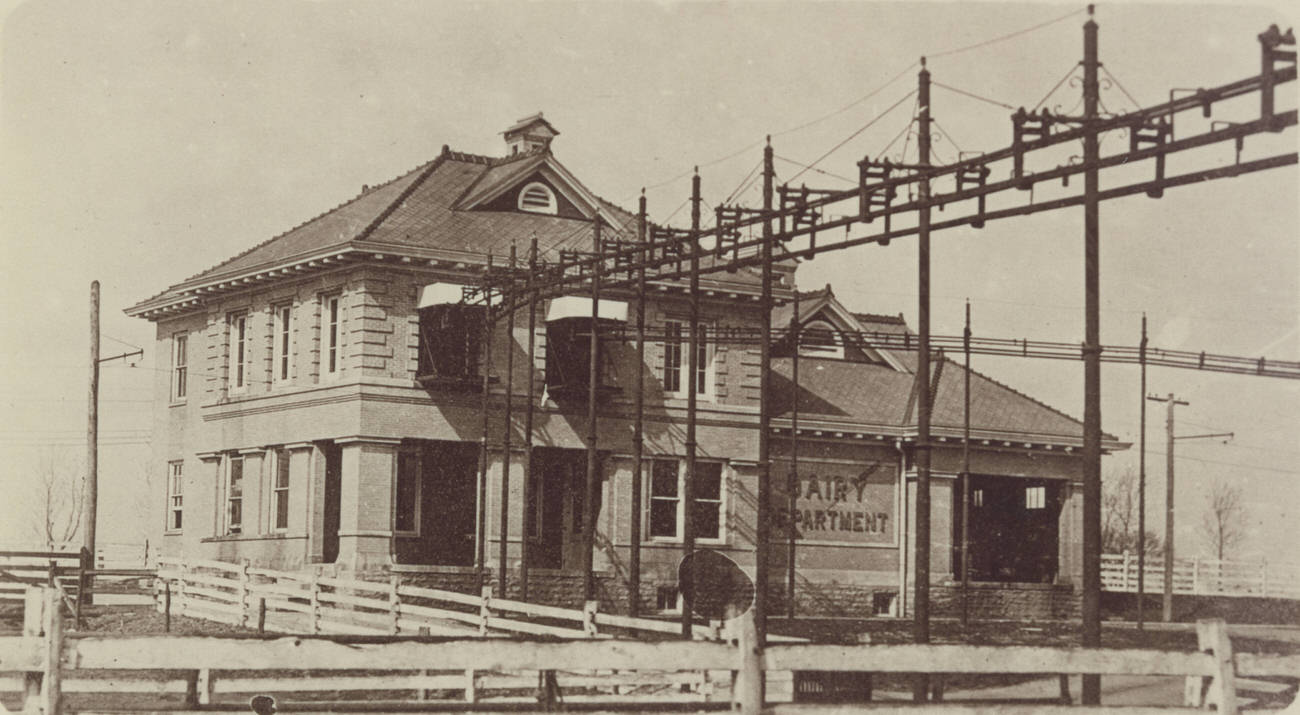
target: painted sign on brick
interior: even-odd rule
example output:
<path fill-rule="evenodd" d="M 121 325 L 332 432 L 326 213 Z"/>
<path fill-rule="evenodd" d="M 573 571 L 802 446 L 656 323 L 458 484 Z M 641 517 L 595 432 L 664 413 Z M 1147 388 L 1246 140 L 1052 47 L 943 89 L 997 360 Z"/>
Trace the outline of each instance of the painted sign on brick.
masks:
<path fill-rule="evenodd" d="M 897 465 L 884 463 L 854 464 L 805 462 L 801 459 L 795 481 L 795 508 L 793 516 L 796 539 L 803 542 L 834 542 L 890 544 L 894 543 L 897 472 Z M 774 460 L 772 464 L 772 480 L 775 490 L 772 506 L 774 517 L 773 539 L 787 540 L 786 526 L 789 521 L 789 497 L 788 492 L 790 465 L 788 461 Z"/>

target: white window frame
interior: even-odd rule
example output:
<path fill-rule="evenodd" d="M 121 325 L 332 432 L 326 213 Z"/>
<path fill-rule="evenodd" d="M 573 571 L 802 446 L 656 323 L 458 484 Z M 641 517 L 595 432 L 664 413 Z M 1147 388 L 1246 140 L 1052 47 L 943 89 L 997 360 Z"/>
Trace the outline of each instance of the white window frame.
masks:
<path fill-rule="evenodd" d="M 183 514 L 184 476 L 183 472 L 184 462 L 183 461 L 168 461 L 168 469 L 166 495 L 167 499 L 165 532 L 174 534 L 183 532 Z"/>
<path fill-rule="evenodd" d="M 541 214 L 554 215 L 558 214 L 558 202 L 555 191 L 544 183 L 534 181 L 524 186 L 519 192 L 517 199 L 517 208 L 521 211 Z M 525 197 L 532 191 L 540 191 L 544 193 L 547 201 L 546 206 L 525 205 Z"/>
<path fill-rule="evenodd" d="M 677 399 L 689 399 L 689 384 L 684 380 L 689 370 L 689 321 L 676 318 L 665 320 L 664 363 L 664 370 L 661 375 L 664 385 L 664 394 Z M 697 382 L 697 399 L 711 401 L 715 393 L 716 372 L 714 363 L 715 351 L 712 343 L 708 338 L 710 332 L 708 324 L 703 320 L 696 325 L 699 332 L 699 343 L 696 349 L 700 351 L 695 378 Z M 676 356 L 677 364 L 670 367 L 676 375 L 677 389 L 669 389 L 670 354 Z M 670 342 L 667 337 L 673 329 L 668 326 L 676 326 L 677 343 Z"/>
<path fill-rule="evenodd" d="M 229 367 L 228 384 L 231 392 L 246 392 L 250 383 L 252 362 L 251 357 L 251 342 L 248 328 L 249 316 L 247 310 L 228 314 L 227 319 L 229 330 L 229 356 L 228 361 Z"/>
<path fill-rule="evenodd" d="M 394 535 L 405 537 L 418 537 L 421 532 L 423 487 L 423 456 L 418 449 L 400 449 L 394 459 L 392 511 L 391 520 Z M 414 487 L 409 499 L 412 521 L 412 529 L 398 529 L 398 512 L 406 505 L 407 499 L 403 498 L 400 482 L 402 478 L 402 466 L 405 459 L 413 466 Z"/>
<path fill-rule="evenodd" d="M 172 334 L 170 388 L 170 402 L 175 403 L 181 403 L 186 401 L 187 395 L 188 355 L 188 332 L 183 331 Z"/>
<path fill-rule="evenodd" d="M 246 518 L 244 499 L 247 475 L 245 471 L 246 464 L 244 455 L 236 454 L 229 454 L 226 460 L 224 473 L 222 506 L 223 510 L 222 525 L 222 534 L 228 536 L 237 536 L 245 533 L 244 527 Z M 239 481 L 239 491 L 237 496 L 233 487 L 236 462 L 238 463 Z M 238 501 L 240 517 L 237 523 L 233 518 L 233 506 Z"/>
<path fill-rule="evenodd" d="M 335 379 L 342 373 L 343 365 L 342 343 L 344 319 L 341 293 L 333 293 L 321 295 L 320 358 L 320 371 L 323 379 Z"/>
<path fill-rule="evenodd" d="M 269 451 L 274 455 L 273 466 L 269 475 L 270 509 L 268 521 L 269 531 L 273 533 L 283 533 L 288 531 L 291 516 L 289 510 L 291 505 L 290 488 L 292 481 L 290 454 L 287 448 L 280 447 Z M 279 524 L 278 519 L 281 505 L 283 505 L 285 518 L 283 526 Z M 284 478 L 283 484 L 279 481 L 282 474 Z"/>
<path fill-rule="evenodd" d="M 649 460 L 651 472 L 649 482 L 648 497 L 644 514 L 643 539 L 648 542 L 675 543 L 682 543 L 685 518 L 685 502 L 686 476 L 687 464 L 685 458 L 675 457 L 655 457 Z M 726 462 L 714 460 L 696 459 L 697 468 L 703 465 L 718 465 L 719 476 L 718 519 L 718 533 L 716 537 L 704 537 L 696 533 L 695 538 L 697 544 L 722 545 L 727 544 L 728 536 L 727 523 L 729 488 L 729 466 Z M 674 531 L 672 535 L 651 535 L 651 508 L 655 500 L 676 502 Z M 654 492 L 653 470 L 655 462 L 675 462 L 677 467 L 676 497 L 657 497 Z M 694 503 L 699 504 L 702 500 L 697 499 Z"/>
<path fill-rule="evenodd" d="M 801 328 L 800 355 L 806 357 L 844 359 L 844 353 L 843 334 L 826 320 L 818 319 L 809 322 Z M 832 341 L 832 345 L 818 344 L 811 344 L 807 342 L 808 333 L 816 331 L 818 333 L 828 332 Z"/>
<path fill-rule="evenodd" d="M 271 338 L 272 346 L 272 381 L 276 383 L 288 383 L 293 377 L 292 349 L 293 307 L 291 303 L 284 303 L 273 306 L 272 334 Z"/>

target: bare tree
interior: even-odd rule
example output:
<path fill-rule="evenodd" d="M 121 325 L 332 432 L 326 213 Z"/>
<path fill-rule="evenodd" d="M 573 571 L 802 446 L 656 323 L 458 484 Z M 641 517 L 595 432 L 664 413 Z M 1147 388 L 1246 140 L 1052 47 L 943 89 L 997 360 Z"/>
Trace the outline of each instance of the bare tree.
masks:
<path fill-rule="evenodd" d="M 1225 479 L 1217 479 L 1211 486 L 1206 495 L 1206 508 L 1203 513 L 1200 528 L 1201 535 L 1219 560 L 1223 560 L 1225 552 L 1229 552 L 1240 543 L 1245 534 L 1246 513 L 1242 498 L 1241 488 Z"/>
<path fill-rule="evenodd" d="M 1138 551 L 1139 498 L 1137 478 L 1131 469 L 1103 480 L 1103 505 L 1102 545 L 1104 553 L 1121 553 L 1127 551 Z M 1143 546 L 1148 555 L 1159 554 L 1161 546 L 1161 538 L 1148 528 Z"/>
<path fill-rule="evenodd" d="M 84 471 L 80 463 L 68 453 L 51 447 L 42 456 L 38 465 L 34 485 L 37 491 L 37 506 L 31 526 L 34 533 L 49 549 L 71 541 L 80 531 L 84 502 Z"/>

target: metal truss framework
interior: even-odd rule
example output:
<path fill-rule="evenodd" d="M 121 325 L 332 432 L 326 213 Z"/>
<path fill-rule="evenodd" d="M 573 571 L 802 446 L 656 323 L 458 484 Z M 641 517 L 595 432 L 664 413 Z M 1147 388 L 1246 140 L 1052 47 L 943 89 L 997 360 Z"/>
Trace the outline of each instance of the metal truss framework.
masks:
<path fill-rule="evenodd" d="M 710 333 L 715 340 L 759 345 L 766 366 L 772 339 L 787 328 L 771 326 L 773 264 L 869 244 L 888 245 L 895 238 L 919 236 L 919 334 L 843 334 L 846 342 L 918 351 L 918 379 L 927 381 L 932 351 L 950 348 L 978 354 L 1085 361 L 1082 644 L 1100 645 L 1100 362 L 1153 365 L 1292 379 L 1300 378 L 1300 363 L 1151 348 L 1099 344 L 1098 213 L 1102 201 L 1138 194 L 1160 199 L 1166 189 L 1297 164 L 1296 151 L 1245 161 L 1240 157 L 1247 137 L 1290 129 L 1297 124 L 1297 110 L 1275 111 L 1275 87 L 1296 80 L 1295 36 L 1274 26 L 1260 34 L 1261 73 L 1210 89 L 1199 89 L 1157 105 L 1111 116 L 1098 112 L 1097 26 L 1090 15 L 1084 26 L 1083 116 L 1019 110 L 1012 115 L 1011 145 L 949 164 L 929 164 L 930 76 L 923 59 L 918 88 L 920 161 L 914 164 L 862 159 L 856 189 L 775 186 L 771 141 L 764 151 L 762 209 L 723 205 L 714 208 L 714 227 L 702 229 L 699 172 L 692 181 L 691 228 L 679 229 L 650 223 L 642 195 L 633 240 L 602 238 L 600 218 L 595 219 L 592 251 L 561 251 L 558 262 L 539 259 L 535 240 L 525 266 L 488 263 L 479 285 L 465 289 L 465 300 L 491 303 L 488 325 L 527 307 L 531 327 L 539 300 L 563 295 L 604 293 L 644 298 L 649 281 L 660 287 L 688 279 L 690 356 L 696 356 L 701 275 L 755 268 L 762 273 L 761 329 Z M 929 236 L 933 231 L 962 227 L 982 228 L 990 221 L 1080 206 L 1085 207 L 1085 338 L 1082 344 L 973 337 L 935 336 L 929 330 Z M 918 476 L 914 640 L 929 641 L 929 400 L 918 401 Z M 755 607 L 760 638 L 765 636 L 770 477 L 768 388 L 765 378 L 760 393 L 758 525 Z M 1253 94 L 1259 98 L 1259 115 L 1243 121 L 1212 123 L 1209 130 L 1177 138 L 1177 117 L 1191 111 L 1210 117 L 1216 104 Z M 1232 164 L 1167 175 L 1166 158 L 1223 142 L 1235 142 L 1236 159 Z M 1100 190 L 1101 170 L 1132 166 L 1150 158 L 1153 178 Z M 633 500 L 641 500 L 642 359 L 636 382 Z M 1083 142 L 1083 160 L 1030 171 L 1049 150 L 1075 140 Z M 1033 187 L 1058 180 L 1065 186 L 1077 175 L 1084 175 L 1083 189 L 1076 194 L 1034 203 Z M 588 489 L 594 489 L 597 412 L 594 399 L 588 400 Z M 691 513 L 695 412 L 693 398 L 688 409 L 686 508 Z M 593 356 L 588 398 L 596 395 L 595 357 L 598 339 L 626 340 L 626 329 L 589 334 Z M 630 609 L 638 609 L 639 537 L 632 534 Z M 1128 132 L 1127 147 L 1102 156 L 1099 135 L 1116 130 Z M 639 299 L 634 337 L 642 358 L 645 340 L 667 337 L 647 331 Z M 1028 203 L 989 210 L 987 198 L 1007 193 L 1028 195 Z M 594 595 L 589 556 L 593 545 L 592 519 L 586 520 L 586 596 Z M 1084 676 L 1083 703 L 1099 702 L 1099 676 Z M 489 386 L 485 368 L 483 391 L 485 451 Z M 915 225 L 893 227 L 894 218 L 916 213 Z M 1010 165 L 1009 178 L 993 181 L 994 167 Z M 529 565 L 525 547 L 522 569 L 525 590 Z M 827 231 L 843 228 L 845 236 L 827 240 Z M 685 535 L 684 555 L 694 550 L 690 534 Z M 925 699 L 925 684 L 919 681 L 914 696 Z M 533 407 L 530 389 L 526 418 L 531 425 Z M 683 609 L 684 633 L 690 618 L 689 609 Z M 608 227 L 626 237 L 628 227 Z M 932 221 L 936 209 L 950 216 Z M 500 588 L 506 588 L 503 557 Z M 479 566 L 484 563 L 480 529 Z M 870 229 L 851 237 L 853 227 Z"/>

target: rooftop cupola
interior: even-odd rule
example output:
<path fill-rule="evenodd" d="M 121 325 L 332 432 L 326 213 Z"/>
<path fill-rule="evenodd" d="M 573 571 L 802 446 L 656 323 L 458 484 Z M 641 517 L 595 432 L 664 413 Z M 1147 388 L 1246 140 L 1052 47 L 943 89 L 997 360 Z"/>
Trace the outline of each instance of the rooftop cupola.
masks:
<path fill-rule="evenodd" d="M 548 146 L 554 137 L 560 133 L 544 118 L 541 111 L 535 114 L 521 119 L 503 132 L 509 155 L 513 155 L 530 151 Z"/>

